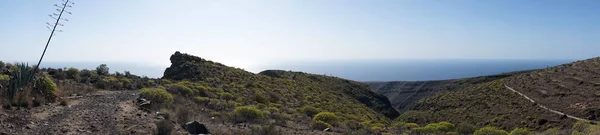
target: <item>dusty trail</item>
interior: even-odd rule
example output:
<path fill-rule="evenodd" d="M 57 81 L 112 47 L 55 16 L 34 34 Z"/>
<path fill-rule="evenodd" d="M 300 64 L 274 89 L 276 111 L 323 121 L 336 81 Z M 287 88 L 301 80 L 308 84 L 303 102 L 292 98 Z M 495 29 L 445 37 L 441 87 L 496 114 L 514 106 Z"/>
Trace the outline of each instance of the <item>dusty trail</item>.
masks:
<path fill-rule="evenodd" d="M 32 109 L 26 128 L 24 128 L 13 133 L 18 134 L 25 134 L 29 135 L 38 134 L 42 135 L 53 134 L 78 135 L 81 134 L 107 135 L 128 134 L 150 134 L 154 126 L 153 121 L 157 118 L 139 110 L 138 110 L 134 102 L 140 91 L 100 91 L 90 95 L 84 96 L 70 101 L 68 106 L 46 106 Z"/>
<path fill-rule="evenodd" d="M 581 118 L 564 113 L 559 111 L 548 108 L 545 106 L 536 102 L 532 99 L 525 95 L 519 92 L 505 84 L 504 86 L 508 89 L 516 93 L 525 98 L 531 102 L 533 103 L 537 103 L 538 106 L 544 109 L 557 114 L 561 115 L 565 115 L 566 117 L 580 121 L 584 121 L 592 123 L 598 123 L 598 121 L 594 121 L 586 119 Z"/>

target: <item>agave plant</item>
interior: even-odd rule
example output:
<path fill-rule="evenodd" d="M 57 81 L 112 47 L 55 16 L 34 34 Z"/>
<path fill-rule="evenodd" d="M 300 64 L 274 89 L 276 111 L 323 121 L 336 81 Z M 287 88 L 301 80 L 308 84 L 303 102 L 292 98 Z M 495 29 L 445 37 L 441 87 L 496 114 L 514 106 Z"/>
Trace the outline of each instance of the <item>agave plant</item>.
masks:
<path fill-rule="evenodd" d="M 8 94 L 9 92 L 11 98 L 14 98 L 18 92 L 23 91 L 25 87 L 33 81 L 33 72 L 29 66 L 27 65 L 29 64 L 21 63 L 17 63 L 13 68 L 10 81 L 9 80 Z"/>

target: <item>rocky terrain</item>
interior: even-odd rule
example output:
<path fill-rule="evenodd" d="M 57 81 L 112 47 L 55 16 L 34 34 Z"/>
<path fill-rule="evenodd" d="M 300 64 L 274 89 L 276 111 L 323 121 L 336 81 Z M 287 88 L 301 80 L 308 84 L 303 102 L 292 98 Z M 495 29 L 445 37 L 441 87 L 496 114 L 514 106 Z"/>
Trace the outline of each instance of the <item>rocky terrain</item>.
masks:
<path fill-rule="evenodd" d="M 14 108 L 1 110 L 3 115 L 0 119 L 2 122 L 2 127 L 0 131 L 9 134 L 108 134 L 151 134 L 155 127 L 154 122 L 161 117 L 139 110 L 134 98 L 138 97 L 139 91 L 99 91 L 91 94 L 81 96 L 65 97 L 70 98 L 68 104 L 64 106 L 55 103 L 44 106 L 27 109 L 20 109 Z"/>

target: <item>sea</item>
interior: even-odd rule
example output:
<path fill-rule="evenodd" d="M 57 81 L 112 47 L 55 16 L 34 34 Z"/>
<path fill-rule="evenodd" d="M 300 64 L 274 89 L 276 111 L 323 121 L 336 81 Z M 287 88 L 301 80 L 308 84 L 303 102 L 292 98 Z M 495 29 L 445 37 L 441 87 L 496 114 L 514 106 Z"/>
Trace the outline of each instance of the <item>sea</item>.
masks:
<path fill-rule="evenodd" d="M 371 81 L 409 81 L 432 80 L 439 80 L 463 78 L 498 74 L 516 71 L 545 68 L 568 63 L 576 60 L 360 60 L 352 61 L 346 60 L 344 61 L 299 61 L 279 63 L 272 63 L 267 66 L 259 66 L 246 69 L 251 72 L 258 73 L 261 71 L 269 69 L 276 69 L 290 71 L 298 71 L 322 75 L 334 76 L 347 79 L 366 82 Z M 150 65 L 141 63 L 109 62 L 105 62 L 112 72 L 116 71 L 120 72 L 129 71 L 134 74 L 154 78 L 161 78 L 167 66 Z M 83 69 L 93 69 L 103 63 L 93 62 L 47 62 L 42 64 L 42 67 L 51 67 L 55 68 L 72 67 Z"/>

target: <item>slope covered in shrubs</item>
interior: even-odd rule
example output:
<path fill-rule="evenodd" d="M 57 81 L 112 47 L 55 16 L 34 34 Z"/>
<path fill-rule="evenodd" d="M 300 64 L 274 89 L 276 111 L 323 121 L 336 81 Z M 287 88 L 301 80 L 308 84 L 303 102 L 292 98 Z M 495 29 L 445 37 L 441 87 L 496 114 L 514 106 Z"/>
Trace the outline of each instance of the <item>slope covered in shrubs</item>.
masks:
<path fill-rule="evenodd" d="M 185 103 L 190 104 L 190 101 L 195 101 L 191 104 L 203 106 L 212 111 L 211 115 L 218 115 L 224 118 L 229 117 L 228 121 L 235 122 L 238 118 L 240 111 L 247 112 L 240 116 L 261 116 L 253 108 L 260 110 L 264 116 L 257 118 L 263 120 L 274 119 L 279 125 L 284 126 L 288 123 L 300 123 L 306 126 L 313 125 L 319 128 L 331 126 L 335 129 L 354 129 L 361 128 L 365 126 L 355 126 L 362 122 L 368 121 L 372 123 L 389 124 L 390 120 L 400 115 L 393 109 L 385 96 L 377 94 L 365 85 L 360 83 L 335 77 L 316 75 L 298 72 L 292 72 L 273 70 L 266 71 L 259 74 L 248 72 L 238 68 L 228 67 L 222 64 L 210 61 L 190 55 L 177 52 L 170 57 L 172 65 L 166 69 L 163 77 L 159 82 L 167 91 L 174 94 L 176 99 L 174 104 Z M 322 112 L 329 112 L 336 117 L 336 122 L 317 120 L 311 120 Z"/>
<path fill-rule="evenodd" d="M 432 97 L 423 99 L 417 102 L 411 111 L 407 111 L 397 119 L 404 122 L 413 122 L 421 124 L 431 123 L 443 121 L 448 121 L 452 123 L 461 123 L 471 125 L 477 127 L 492 126 L 509 131 L 515 128 L 526 128 L 538 131 L 553 128 L 569 128 L 575 121 L 541 108 L 509 90 L 504 87 L 504 79 L 500 79 L 491 82 L 480 84 L 457 90 L 439 93 Z"/>

